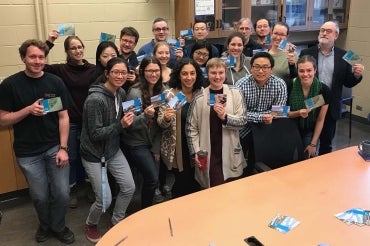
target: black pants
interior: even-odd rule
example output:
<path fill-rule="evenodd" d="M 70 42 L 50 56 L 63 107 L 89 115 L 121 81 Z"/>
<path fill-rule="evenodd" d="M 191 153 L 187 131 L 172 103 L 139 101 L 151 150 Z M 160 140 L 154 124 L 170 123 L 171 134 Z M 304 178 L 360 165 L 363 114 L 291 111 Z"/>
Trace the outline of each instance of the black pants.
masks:
<path fill-rule="evenodd" d="M 329 111 L 326 115 L 322 131 L 320 135 L 320 142 L 319 151 L 319 155 L 321 155 L 332 152 L 332 142 L 335 135 L 336 129 L 336 121 L 331 115 Z"/>
<path fill-rule="evenodd" d="M 244 138 L 240 138 L 240 142 L 243 150 L 244 156 L 247 157 L 247 166 L 243 171 L 243 176 L 246 177 L 255 174 L 255 154 L 253 140 L 253 135 L 251 130 Z"/>

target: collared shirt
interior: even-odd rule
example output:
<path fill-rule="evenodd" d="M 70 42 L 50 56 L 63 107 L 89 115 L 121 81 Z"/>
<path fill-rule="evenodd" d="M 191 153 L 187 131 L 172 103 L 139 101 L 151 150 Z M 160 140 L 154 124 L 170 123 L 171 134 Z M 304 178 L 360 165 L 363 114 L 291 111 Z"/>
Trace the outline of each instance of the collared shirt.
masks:
<path fill-rule="evenodd" d="M 261 123 L 263 122 L 262 116 L 266 114 L 270 114 L 271 112 L 272 105 L 286 105 L 287 99 L 287 88 L 285 82 L 277 76 L 273 75 L 270 76 L 267 82 L 263 87 L 259 86 L 252 75 L 248 75 L 237 82 L 235 86 L 240 89 L 244 97 L 246 104 L 246 109 L 247 123 L 244 128 L 240 131 L 240 135 L 243 139 L 251 130 L 251 124 L 248 122 Z"/>
<path fill-rule="evenodd" d="M 324 54 L 321 50 L 319 45 L 318 62 L 318 76 L 319 80 L 325 84 L 330 88 L 331 88 L 334 70 L 334 46 L 328 54 Z"/>

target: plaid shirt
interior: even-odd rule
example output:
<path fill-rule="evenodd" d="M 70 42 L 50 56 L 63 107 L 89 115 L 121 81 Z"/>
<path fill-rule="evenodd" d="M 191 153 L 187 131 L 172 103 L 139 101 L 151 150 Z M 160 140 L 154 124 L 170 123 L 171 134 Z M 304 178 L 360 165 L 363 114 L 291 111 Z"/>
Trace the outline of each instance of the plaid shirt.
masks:
<path fill-rule="evenodd" d="M 287 88 L 285 82 L 277 76 L 273 75 L 270 76 L 266 84 L 262 87 L 259 86 L 252 75 L 248 75 L 237 82 L 235 86 L 240 89 L 245 99 L 246 109 L 247 122 L 248 122 L 240 132 L 241 138 L 244 138 L 251 130 L 251 125 L 249 122 L 259 123 L 263 122 L 262 117 L 266 114 L 270 114 L 271 112 L 272 105 L 286 105 L 287 99 Z"/>

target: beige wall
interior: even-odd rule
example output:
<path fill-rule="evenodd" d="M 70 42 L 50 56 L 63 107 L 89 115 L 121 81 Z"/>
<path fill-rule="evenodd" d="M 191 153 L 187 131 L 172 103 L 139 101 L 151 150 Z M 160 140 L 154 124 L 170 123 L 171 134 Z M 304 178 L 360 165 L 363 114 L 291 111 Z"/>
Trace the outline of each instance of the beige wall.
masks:
<path fill-rule="evenodd" d="M 154 18 L 158 17 L 162 17 L 168 20 L 171 29 L 174 33 L 174 0 L 64 0 L 3 0 L 0 4 L 0 15 L 2 20 L 0 24 L 0 31 L 1 35 L 0 44 L 0 78 L 5 77 L 18 71 L 23 69 L 24 67 L 20 60 L 18 53 L 18 48 L 23 41 L 30 38 L 46 39 L 48 30 L 56 29 L 58 24 L 67 23 L 73 23 L 76 29 L 76 33 L 82 40 L 86 47 L 85 54 L 85 58 L 91 62 L 95 63 L 95 53 L 99 40 L 101 31 L 117 35 L 116 43 L 118 46 L 119 33 L 123 26 L 133 26 L 140 32 L 140 38 L 137 49 L 143 44 L 149 41 L 152 37 L 151 28 L 151 23 Z M 48 62 L 57 63 L 65 62 L 65 55 L 63 45 L 65 37 L 61 37 L 54 43 L 56 44 L 50 53 Z"/>
<path fill-rule="evenodd" d="M 353 50 L 361 56 L 362 62 L 365 66 L 364 78 L 360 84 L 353 88 L 354 99 L 354 114 L 362 117 L 367 118 L 370 111 L 370 82 L 369 78 L 370 74 L 370 24 L 369 20 L 370 6 L 370 1 L 351 0 L 350 12 L 349 25 L 347 32 L 347 36 L 345 44 L 345 48 Z M 362 106 L 362 111 L 357 110 L 355 109 L 356 105 Z"/>
<path fill-rule="evenodd" d="M 151 39 L 151 21 L 156 17 L 163 17 L 168 19 L 172 33 L 174 33 L 174 0 L 56 0 L 3 0 L 0 4 L 0 15 L 2 19 L 0 26 L 1 37 L 0 42 L 0 79 L 25 68 L 19 58 L 17 49 L 22 42 L 29 38 L 46 38 L 47 31 L 57 27 L 57 24 L 66 23 L 71 23 L 75 24 L 77 34 L 84 42 L 86 46 L 85 56 L 90 62 L 94 62 L 95 52 L 98 43 L 100 32 L 116 34 L 118 38 L 121 27 L 131 25 L 138 29 L 141 36 L 137 48 Z M 349 27 L 347 31 L 343 33 L 337 43 L 347 49 L 351 49 L 360 55 L 366 68 L 363 82 L 354 88 L 353 93 L 355 97 L 354 104 L 362 107 L 362 111 L 354 109 L 354 114 L 366 118 L 370 112 L 370 104 L 368 99 L 370 92 L 369 75 L 370 77 L 370 24 L 367 20 L 370 9 L 370 1 L 357 1 L 351 0 Z M 56 45 L 49 56 L 50 62 L 63 62 L 65 58 L 63 47 L 64 38 L 62 37 L 56 41 Z"/>

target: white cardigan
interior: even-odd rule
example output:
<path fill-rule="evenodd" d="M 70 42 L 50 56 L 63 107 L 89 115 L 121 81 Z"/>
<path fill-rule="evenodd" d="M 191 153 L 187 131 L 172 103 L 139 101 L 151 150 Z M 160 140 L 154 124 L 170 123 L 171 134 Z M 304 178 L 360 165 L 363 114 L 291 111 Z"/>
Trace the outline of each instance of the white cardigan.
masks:
<path fill-rule="evenodd" d="M 242 149 L 239 138 L 239 131 L 246 123 L 246 111 L 243 97 L 240 91 L 236 88 L 223 84 L 223 93 L 227 95 L 226 109 L 227 119 L 226 125 L 223 125 L 222 132 L 222 146 L 222 166 L 224 178 L 225 180 L 232 177 L 238 177 L 242 175 L 243 169 L 246 165 Z M 210 126 L 209 122 L 210 112 L 210 106 L 206 103 L 210 95 L 209 86 L 203 90 L 203 93 L 197 95 L 191 103 L 188 113 L 186 128 L 190 154 L 194 154 L 201 150 L 208 150 L 208 163 L 209 163 L 211 151 L 210 140 Z M 195 178 L 203 188 L 210 188 L 209 168 L 208 164 L 208 168 L 205 172 L 196 167 L 195 172 Z"/>

